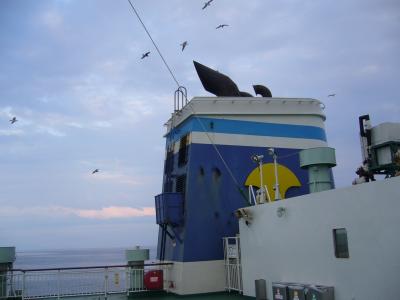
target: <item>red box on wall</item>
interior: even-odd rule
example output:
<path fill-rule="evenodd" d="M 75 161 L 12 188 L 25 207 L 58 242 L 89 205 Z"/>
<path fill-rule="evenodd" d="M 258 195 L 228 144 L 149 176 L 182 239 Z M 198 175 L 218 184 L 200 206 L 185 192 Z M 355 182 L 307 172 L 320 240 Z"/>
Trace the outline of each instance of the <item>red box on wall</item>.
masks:
<path fill-rule="evenodd" d="M 147 272 L 146 271 L 144 278 L 144 284 L 147 290 L 162 290 L 163 288 L 163 271 L 161 270 L 152 270 Z"/>

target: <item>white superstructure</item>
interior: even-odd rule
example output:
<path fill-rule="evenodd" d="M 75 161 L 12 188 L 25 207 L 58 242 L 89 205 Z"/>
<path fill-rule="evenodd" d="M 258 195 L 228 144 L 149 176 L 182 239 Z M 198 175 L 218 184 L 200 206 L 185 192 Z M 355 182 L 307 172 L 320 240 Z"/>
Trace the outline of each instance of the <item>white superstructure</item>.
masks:
<path fill-rule="evenodd" d="M 365 300 L 400 299 L 399 287 L 400 283 L 400 176 L 385 180 L 296 197 L 285 200 L 246 208 L 252 216 L 252 223 L 248 225 L 241 219 L 240 226 L 244 295 L 255 296 L 254 280 L 264 278 L 267 282 L 268 298 L 272 299 L 271 283 L 276 282 L 288 282 L 306 284 L 317 284 L 335 287 L 335 300 Z M 344 230 L 347 234 L 348 258 L 336 257 L 334 236 L 335 230 Z"/>

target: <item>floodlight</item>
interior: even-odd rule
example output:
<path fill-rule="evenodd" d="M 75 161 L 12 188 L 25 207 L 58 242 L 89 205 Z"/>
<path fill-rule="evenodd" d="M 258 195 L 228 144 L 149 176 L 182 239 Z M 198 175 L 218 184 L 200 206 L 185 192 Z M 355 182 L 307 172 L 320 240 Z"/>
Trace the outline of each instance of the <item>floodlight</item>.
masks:
<path fill-rule="evenodd" d="M 264 157 L 263 155 L 252 155 L 251 158 L 255 163 L 260 163 Z"/>
<path fill-rule="evenodd" d="M 267 151 L 269 155 L 273 156 L 276 155 L 274 149 L 275 148 L 269 148 Z"/>

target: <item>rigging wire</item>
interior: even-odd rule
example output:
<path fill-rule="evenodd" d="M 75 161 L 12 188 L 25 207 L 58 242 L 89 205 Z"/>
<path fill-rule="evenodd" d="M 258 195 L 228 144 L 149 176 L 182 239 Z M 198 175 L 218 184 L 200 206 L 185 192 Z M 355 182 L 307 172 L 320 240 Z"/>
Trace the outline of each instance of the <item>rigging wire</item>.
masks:
<path fill-rule="evenodd" d="M 174 74 L 163 56 L 157 45 L 153 39 L 150 33 L 142 20 L 139 15 L 137 11 L 131 1 L 132 0 L 128 0 L 129 3 L 133 11 L 136 15 L 138 19 L 142 25 L 145 31 L 152 42 L 157 51 L 161 58 L 164 64 L 168 70 L 173 79 L 179 88 L 180 85 Z"/>
<path fill-rule="evenodd" d="M 193 112 L 194 116 L 201 126 L 208 139 L 225 167 L 241 195 L 249 202 L 249 201 L 246 195 L 243 191 L 238 181 L 234 175 L 231 169 L 225 160 L 214 142 L 211 137 L 206 127 L 199 117 L 190 102 L 188 105 Z M 128 0 L 129 3 L 133 11 L 140 22 L 144 29 L 154 46 L 169 72 L 179 89 L 180 85 L 175 76 L 165 59 L 151 35 L 138 13 L 131 1 L 132 0 Z M 187 94 L 182 93 L 186 100 L 187 102 Z M 174 118 L 172 116 L 172 123 Z"/>

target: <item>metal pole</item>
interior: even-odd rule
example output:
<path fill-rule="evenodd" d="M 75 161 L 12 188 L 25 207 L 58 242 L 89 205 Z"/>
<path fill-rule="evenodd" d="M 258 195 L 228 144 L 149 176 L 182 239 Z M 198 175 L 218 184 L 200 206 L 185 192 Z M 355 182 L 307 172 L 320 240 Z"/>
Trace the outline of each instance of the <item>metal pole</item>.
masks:
<path fill-rule="evenodd" d="M 26 275 L 25 277 L 25 272 L 23 272 L 23 277 L 22 292 L 22 300 L 24 300 L 25 296 L 25 281 L 26 277 L 25 279 Z"/>
<path fill-rule="evenodd" d="M 259 162 L 260 178 L 260 183 L 261 195 L 261 199 L 260 203 L 264 203 L 265 201 L 265 193 L 263 181 L 263 173 L 262 166 L 263 164 L 261 158 Z"/>
<path fill-rule="evenodd" d="M 230 276 L 229 256 L 228 254 L 229 244 L 229 237 L 227 237 L 224 239 L 225 249 L 225 253 L 226 257 L 225 259 L 226 277 L 226 285 L 229 292 L 231 291 Z"/>
<path fill-rule="evenodd" d="M 275 200 L 280 200 L 281 198 L 280 192 L 279 189 L 278 175 L 277 164 L 277 156 L 275 152 L 273 155 L 274 164 L 275 180 Z"/>
<path fill-rule="evenodd" d="M 264 187 L 266 192 L 267 202 L 271 202 L 271 198 L 267 187 L 265 184 Z"/>
<path fill-rule="evenodd" d="M 129 286 L 130 280 L 129 273 L 130 275 L 129 268 L 130 267 L 126 267 L 125 270 L 125 282 L 126 292 L 129 297 Z"/>
<path fill-rule="evenodd" d="M 57 299 L 60 299 L 60 270 L 58 270 L 57 275 Z"/>
<path fill-rule="evenodd" d="M 105 271 L 105 299 L 107 299 L 108 285 L 108 269 L 106 266 Z"/>

